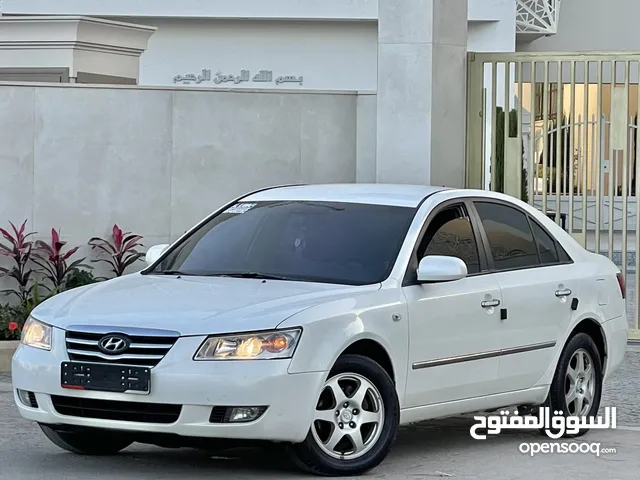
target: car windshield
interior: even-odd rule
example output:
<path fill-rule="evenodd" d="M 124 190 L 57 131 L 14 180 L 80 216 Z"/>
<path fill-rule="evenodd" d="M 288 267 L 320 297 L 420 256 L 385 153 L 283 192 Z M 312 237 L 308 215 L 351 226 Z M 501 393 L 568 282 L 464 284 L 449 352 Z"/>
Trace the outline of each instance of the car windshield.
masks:
<path fill-rule="evenodd" d="M 238 203 L 212 218 L 173 249 L 149 274 L 173 274 L 205 276 L 230 276 L 358 285 L 374 284 L 383 281 L 390 273 L 416 210 L 412 208 L 381 205 L 316 201 L 279 201 L 275 202 L 248 202 Z"/>

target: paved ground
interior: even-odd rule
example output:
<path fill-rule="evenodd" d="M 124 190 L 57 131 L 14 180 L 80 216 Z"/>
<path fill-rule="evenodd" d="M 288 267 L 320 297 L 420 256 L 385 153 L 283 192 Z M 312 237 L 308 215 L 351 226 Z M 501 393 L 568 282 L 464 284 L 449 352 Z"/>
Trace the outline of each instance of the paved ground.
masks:
<path fill-rule="evenodd" d="M 469 428 L 474 422 L 467 419 L 452 419 L 402 428 L 390 457 L 378 468 L 365 478 L 389 480 L 410 479 L 455 478 L 466 480 L 604 480 L 636 480 L 640 478 L 638 456 L 640 449 L 640 410 L 637 406 L 640 396 L 640 347 L 630 347 L 624 367 L 607 387 L 602 406 L 618 406 L 618 430 L 592 431 L 578 442 L 600 442 L 602 448 L 615 448 L 617 453 L 598 456 L 590 454 L 541 454 L 531 457 L 518 451 L 522 442 L 541 442 L 549 439 L 527 432 L 503 434 L 478 442 L 469 436 Z M 223 478 L 228 479 L 293 479 L 308 478 L 285 464 L 283 457 L 263 450 L 249 450 L 241 452 L 221 452 L 216 458 L 189 450 L 166 450 L 145 446 L 133 446 L 118 456 L 107 458 L 78 457 L 62 451 L 47 441 L 36 426 L 19 418 L 12 402 L 10 378 L 0 376 L 0 478 L 16 480 L 85 480 L 89 478 L 102 479 L 142 480 Z"/>

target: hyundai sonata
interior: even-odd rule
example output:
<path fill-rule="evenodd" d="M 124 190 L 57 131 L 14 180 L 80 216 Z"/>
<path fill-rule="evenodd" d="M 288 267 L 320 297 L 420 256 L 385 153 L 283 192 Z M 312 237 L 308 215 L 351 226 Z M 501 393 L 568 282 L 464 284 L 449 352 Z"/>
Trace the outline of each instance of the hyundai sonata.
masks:
<path fill-rule="evenodd" d="M 356 475 L 376 467 L 389 453 L 399 424 L 515 405 L 533 408 L 544 404 L 567 415 L 592 416 L 598 411 L 604 381 L 621 365 L 627 340 L 624 281 L 617 267 L 607 258 L 588 252 L 557 224 L 529 204 L 494 192 L 404 185 L 317 185 L 269 188 L 244 195 L 214 212 L 172 244 L 151 247 L 144 271 L 58 294 L 35 309 L 27 322 L 12 364 L 15 401 L 23 417 L 38 423 L 46 436 L 62 449 L 81 454 L 113 455 L 136 441 L 164 446 L 203 446 L 211 443 L 262 441 L 284 443 L 299 466 L 320 475 Z"/>

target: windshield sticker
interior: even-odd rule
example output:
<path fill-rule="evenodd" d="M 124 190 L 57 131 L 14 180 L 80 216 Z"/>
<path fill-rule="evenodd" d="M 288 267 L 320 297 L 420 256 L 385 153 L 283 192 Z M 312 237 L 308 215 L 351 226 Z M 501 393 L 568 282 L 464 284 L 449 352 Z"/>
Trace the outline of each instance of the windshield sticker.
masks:
<path fill-rule="evenodd" d="M 256 203 L 239 203 L 237 204 L 236 204 L 224 211 L 224 213 L 235 214 L 240 214 L 245 213 L 251 209 L 252 208 L 256 206 Z"/>

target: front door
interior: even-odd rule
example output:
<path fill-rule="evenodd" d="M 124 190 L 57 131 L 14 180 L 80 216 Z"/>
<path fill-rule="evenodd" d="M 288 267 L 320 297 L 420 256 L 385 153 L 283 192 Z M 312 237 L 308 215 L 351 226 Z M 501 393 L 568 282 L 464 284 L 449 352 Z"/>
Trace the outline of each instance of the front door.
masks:
<path fill-rule="evenodd" d="M 406 407 L 422 406 L 492 394 L 497 387 L 500 317 L 502 297 L 498 283 L 487 271 L 485 258 L 479 254 L 477 236 L 464 203 L 443 205 L 430 219 L 415 254 L 414 265 L 426 255 L 438 255 L 455 256 L 465 261 L 469 274 L 466 278 L 452 282 L 425 284 L 417 284 L 414 278 L 404 289 L 407 300 L 410 326 L 408 374 L 406 396 Z"/>

